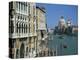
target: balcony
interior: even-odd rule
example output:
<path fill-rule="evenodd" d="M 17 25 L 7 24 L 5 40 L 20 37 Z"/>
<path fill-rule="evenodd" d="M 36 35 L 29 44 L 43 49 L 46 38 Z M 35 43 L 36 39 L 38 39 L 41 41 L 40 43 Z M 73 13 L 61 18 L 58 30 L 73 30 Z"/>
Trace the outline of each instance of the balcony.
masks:
<path fill-rule="evenodd" d="M 29 37 L 29 33 L 12 33 L 14 34 L 9 34 L 9 38 L 20 38 Z"/>
<path fill-rule="evenodd" d="M 35 36 L 37 36 L 37 33 L 29 33 L 29 35 L 30 37 Z"/>
<path fill-rule="evenodd" d="M 9 34 L 9 38 L 21 38 L 28 37 L 37 36 L 37 33 L 32 34 L 34 33 L 12 33 L 14 34 Z"/>
<path fill-rule="evenodd" d="M 28 13 L 23 11 L 20 11 L 16 10 L 16 13 L 19 13 L 23 15 L 28 15 Z"/>

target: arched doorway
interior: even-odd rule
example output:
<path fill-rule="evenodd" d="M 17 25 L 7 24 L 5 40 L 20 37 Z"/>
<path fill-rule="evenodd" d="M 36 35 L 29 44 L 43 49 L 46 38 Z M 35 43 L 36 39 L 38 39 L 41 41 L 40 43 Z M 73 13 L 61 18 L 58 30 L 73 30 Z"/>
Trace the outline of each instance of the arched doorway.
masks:
<path fill-rule="evenodd" d="M 26 57 L 28 54 L 28 47 L 26 47 Z"/>
<path fill-rule="evenodd" d="M 25 53 L 24 47 L 24 43 L 22 43 L 20 49 L 20 58 L 24 58 L 24 51 Z"/>
<path fill-rule="evenodd" d="M 19 58 L 19 49 L 17 49 L 16 52 L 16 58 Z"/>

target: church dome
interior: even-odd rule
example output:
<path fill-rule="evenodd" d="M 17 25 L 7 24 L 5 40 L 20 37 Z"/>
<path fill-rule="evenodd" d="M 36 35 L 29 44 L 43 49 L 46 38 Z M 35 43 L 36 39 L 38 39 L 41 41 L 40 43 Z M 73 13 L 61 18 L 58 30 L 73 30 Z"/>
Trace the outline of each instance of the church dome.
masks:
<path fill-rule="evenodd" d="M 63 26 L 64 24 L 65 26 L 65 20 L 63 16 L 62 15 L 59 21 L 59 24 Z"/>

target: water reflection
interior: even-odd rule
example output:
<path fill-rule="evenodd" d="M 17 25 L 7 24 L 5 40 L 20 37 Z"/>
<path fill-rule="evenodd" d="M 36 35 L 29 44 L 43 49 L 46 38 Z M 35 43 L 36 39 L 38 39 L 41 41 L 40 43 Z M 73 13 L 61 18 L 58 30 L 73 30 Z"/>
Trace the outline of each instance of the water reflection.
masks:
<path fill-rule="evenodd" d="M 73 55 L 78 53 L 78 37 L 76 36 L 62 35 L 52 35 L 53 39 L 49 40 L 48 43 L 49 41 L 48 46 L 50 49 L 54 49 L 54 53 L 55 51 L 54 55 L 59 55 L 57 56 L 62 55 Z"/>

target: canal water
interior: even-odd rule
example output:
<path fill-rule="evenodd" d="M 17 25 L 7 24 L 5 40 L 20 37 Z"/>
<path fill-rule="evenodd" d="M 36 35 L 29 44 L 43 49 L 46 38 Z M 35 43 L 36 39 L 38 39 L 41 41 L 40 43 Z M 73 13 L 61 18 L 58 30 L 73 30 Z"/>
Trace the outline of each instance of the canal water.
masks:
<path fill-rule="evenodd" d="M 48 40 L 48 48 L 52 49 L 57 53 L 53 54 L 59 56 L 64 55 L 73 55 L 78 54 L 78 36 L 74 36 L 66 35 L 51 35 L 50 38 L 52 38 Z"/>

